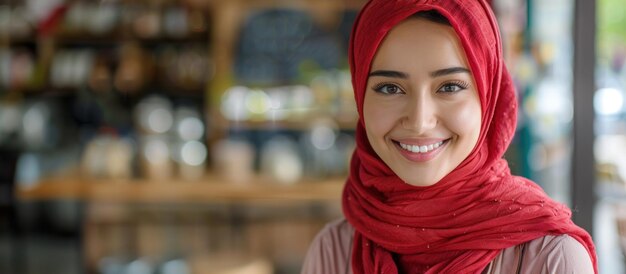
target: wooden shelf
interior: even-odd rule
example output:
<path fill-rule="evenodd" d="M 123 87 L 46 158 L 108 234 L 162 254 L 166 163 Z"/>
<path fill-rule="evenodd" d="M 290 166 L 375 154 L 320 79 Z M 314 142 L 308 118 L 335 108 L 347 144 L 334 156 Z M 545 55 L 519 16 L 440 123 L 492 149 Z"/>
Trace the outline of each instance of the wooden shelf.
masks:
<path fill-rule="evenodd" d="M 56 43 L 60 45 L 66 46 L 70 45 L 81 46 L 117 46 L 121 44 L 121 42 L 128 41 L 135 41 L 144 46 L 157 45 L 182 44 L 190 44 L 194 43 L 199 44 L 207 44 L 210 38 L 209 34 L 205 32 L 206 33 L 196 33 L 180 37 L 170 36 L 142 37 L 131 35 L 123 36 L 125 35 L 104 35 L 100 36 L 87 34 L 82 35 L 78 34 L 67 34 L 56 37 Z"/>
<path fill-rule="evenodd" d="M 309 119 L 293 120 L 267 121 L 226 121 L 223 129 L 226 130 L 230 129 L 233 130 L 291 130 L 298 131 L 309 130 L 311 127 L 311 121 L 313 121 L 313 118 L 307 118 Z M 356 129 L 357 120 L 348 122 L 336 121 L 339 130 L 352 131 Z"/>
<path fill-rule="evenodd" d="M 158 182 L 146 180 L 98 180 L 75 177 L 60 177 L 46 179 L 41 181 L 31 188 L 19 188 L 16 194 L 17 198 L 23 200 L 39 200 L 72 199 L 95 202 L 164 203 L 199 203 L 222 202 L 290 202 L 339 201 L 345 180 L 345 178 L 340 178 L 321 181 L 312 181 L 302 182 L 291 185 L 284 185 L 257 179 L 253 180 L 249 183 L 229 183 L 214 177 L 208 177 L 200 181 L 192 182 L 177 180 Z"/>

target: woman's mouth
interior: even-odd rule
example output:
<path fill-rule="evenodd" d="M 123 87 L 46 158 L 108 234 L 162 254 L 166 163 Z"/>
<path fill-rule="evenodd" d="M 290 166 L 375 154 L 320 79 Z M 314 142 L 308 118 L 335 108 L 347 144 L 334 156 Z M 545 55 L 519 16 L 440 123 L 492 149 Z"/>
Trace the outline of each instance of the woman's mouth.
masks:
<path fill-rule="evenodd" d="M 445 140 L 444 141 L 440 141 L 436 143 L 427 145 L 420 145 L 422 146 L 417 145 L 403 144 L 405 143 L 398 142 L 402 149 L 415 153 L 426 153 L 438 148 L 443 144 Z"/>
<path fill-rule="evenodd" d="M 436 141 L 434 140 L 430 143 L 410 144 L 399 141 L 393 140 L 393 142 L 399 150 L 400 154 L 404 156 L 407 159 L 414 162 L 421 162 L 428 161 L 432 159 L 439 154 L 442 149 L 451 139 L 447 139 Z"/>

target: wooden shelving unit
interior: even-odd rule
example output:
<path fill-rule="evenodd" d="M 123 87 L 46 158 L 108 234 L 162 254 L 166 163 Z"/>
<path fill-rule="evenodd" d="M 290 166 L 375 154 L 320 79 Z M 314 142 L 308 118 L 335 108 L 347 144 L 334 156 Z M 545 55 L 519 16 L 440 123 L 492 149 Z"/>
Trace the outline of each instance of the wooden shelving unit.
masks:
<path fill-rule="evenodd" d="M 316 179 L 311 178 L 292 184 L 281 184 L 260 176 L 251 178 L 243 183 L 229 181 L 215 174 L 209 174 L 199 180 L 191 181 L 176 178 L 159 180 L 144 179 L 95 179 L 79 175 L 73 170 L 61 175 L 44 178 L 29 187 L 18 187 L 15 191 L 15 198 L 22 202 L 57 201 L 69 200 L 80 201 L 80 233 L 85 273 L 101 273 L 98 269 L 102 259 L 109 257 L 126 259 L 148 257 L 157 260 L 165 258 L 171 250 L 159 245 L 169 241 L 178 243 L 187 261 L 193 263 L 199 256 L 203 262 L 216 258 L 216 254 L 229 253 L 265 260 L 281 273 L 291 273 L 304 256 L 310 241 L 327 222 L 341 215 L 341 195 L 346 179 L 345 175 L 338 178 Z M 206 31 L 178 38 L 165 36 L 142 38 L 119 28 L 107 34 L 55 33 L 49 37 L 0 40 L 0 44 L 33 51 L 48 74 L 55 54 L 65 49 L 105 49 L 105 54 L 116 55 L 118 43 L 134 42 L 153 57 L 159 53 L 159 46 L 204 45 L 212 68 L 206 82 L 190 91 L 176 86 L 169 87 L 158 77 L 145 85 L 144 90 L 159 90 L 168 95 L 169 89 L 195 100 L 202 100 L 204 120 L 213 131 L 204 136 L 207 145 L 226 136 L 232 130 L 256 130 L 306 132 L 314 119 L 329 114 L 312 112 L 308 116 L 280 121 L 259 121 L 231 122 L 221 116 L 219 103 L 224 91 L 236 84 L 234 73 L 238 36 L 247 18 L 257 12 L 272 8 L 308 11 L 322 29 L 335 24 L 341 13 L 347 10 L 358 10 L 366 0 L 311 0 L 289 1 L 267 0 L 180 0 L 150 1 L 121 0 L 120 4 L 142 4 L 151 7 L 155 3 L 177 4 L 202 12 L 208 22 Z M 15 92 L 32 97 L 79 94 L 78 88 L 53 88 L 48 80 L 33 87 L 28 86 Z M 356 122 L 336 117 L 325 117 L 335 119 L 337 130 L 349 132 L 355 130 Z M 208 265 L 192 273 L 215 273 L 215 265 Z M 117 68 L 121 62 L 115 58 L 108 66 Z M 135 100 L 130 96 L 125 100 Z"/>
<path fill-rule="evenodd" d="M 90 202 L 154 203 L 174 203 L 249 202 L 277 201 L 286 202 L 338 202 L 343 188 L 345 178 L 339 178 L 326 180 L 301 182 L 291 185 L 282 185 L 258 178 L 249 183 L 239 183 L 227 182 L 217 177 L 207 177 L 201 180 L 192 182 L 177 180 L 170 180 L 161 182 L 142 179 L 134 180 L 100 180 L 84 178 L 77 176 L 48 178 L 38 183 L 33 188 L 21 188 L 17 190 L 16 196 L 22 200 L 38 200 L 75 199 Z"/>
<path fill-rule="evenodd" d="M 229 121 L 224 128 L 224 130 L 230 129 L 245 130 L 271 130 L 275 129 L 303 131 L 309 129 L 311 125 L 307 122 L 313 121 L 313 119 L 302 119 L 302 121 L 291 121 L 287 120 L 277 121 L 240 121 L 242 122 Z M 338 129 L 342 130 L 351 131 L 355 130 L 356 128 L 357 121 L 334 121 L 337 123 Z"/>

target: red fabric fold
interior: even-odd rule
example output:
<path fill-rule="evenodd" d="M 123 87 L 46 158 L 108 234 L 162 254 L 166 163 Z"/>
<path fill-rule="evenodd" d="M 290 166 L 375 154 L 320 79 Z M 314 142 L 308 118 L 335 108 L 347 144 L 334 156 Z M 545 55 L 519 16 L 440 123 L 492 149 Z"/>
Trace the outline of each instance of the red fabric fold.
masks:
<path fill-rule="evenodd" d="M 589 234 L 571 221 L 571 211 L 564 205 L 552 200 L 533 182 L 524 178 L 511 175 L 506 161 L 502 158 L 515 133 L 517 114 L 517 102 L 515 90 L 503 60 L 498 26 L 487 2 L 483 0 L 460 1 L 450 0 L 374 0 L 367 3 L 355 21 L 350 43 L 349 55 L 353 87 L 360 117 L 356 130 L 357 147 L 352 158 L 350 174 L 343 193 L 342 204 L 345 217 L 356 228 L 352 264 L 355 273 L 480 273 L 501 250 L 547 235 L 569 234 L 587 248 L 597 274 L 597 262 L 594 245 Z M 483 113 L 480 137 L 474 150 L 458 167 L 436 184 L 428 187 L 419 187 L 406 184 L 391 171 L 372 149 L 366 137 L 363 118 L 363 102 L 370 65 L 379 45 L 389 30 L 409 16 L 424 10 L 436 10 L 448 19 L 455 30 L 463 46 L 478 89 Z"/>

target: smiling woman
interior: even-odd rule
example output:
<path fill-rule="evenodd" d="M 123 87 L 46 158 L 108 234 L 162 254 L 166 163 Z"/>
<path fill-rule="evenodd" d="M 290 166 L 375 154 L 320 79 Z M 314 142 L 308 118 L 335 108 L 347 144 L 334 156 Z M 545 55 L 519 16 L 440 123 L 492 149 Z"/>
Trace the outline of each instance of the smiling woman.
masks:
<path fill-rule="evenodd" d="M 362 10 L 354 26 L 349 54 L 354 92 L 359 114 L 356 136 L 357 148 L 352 158 L 350 174 L 343 192 L 342 206 L 346 218 L 328 224 L 318 235 L 311 245 L 301 273 L 597 273 L 595 249 L 589 234 L 574 224 L 571 219 L 571 211 L 564 205 L 552 200 L 533 181 L 512 175 L 503 156 L 515 132 L 517 108 L 515 89 L 504 64 L 498 27 L 488 4 L 482 0 L 465 1 L 447 0 L 370 0 Z"/>
<path fill-rule="evenodd" d="M 469 154 L 475 146 L 480 132 L 481 112 L 480 101 L 460 43 L 452 27 L 415 16 L 394 27 L 384 39 L 373 60 L 363 106 L 365 128 L 369 142 L 376 153 L 404 182 L 417 186 L 428 186 L 436 183 L 460 164 Z"/>

